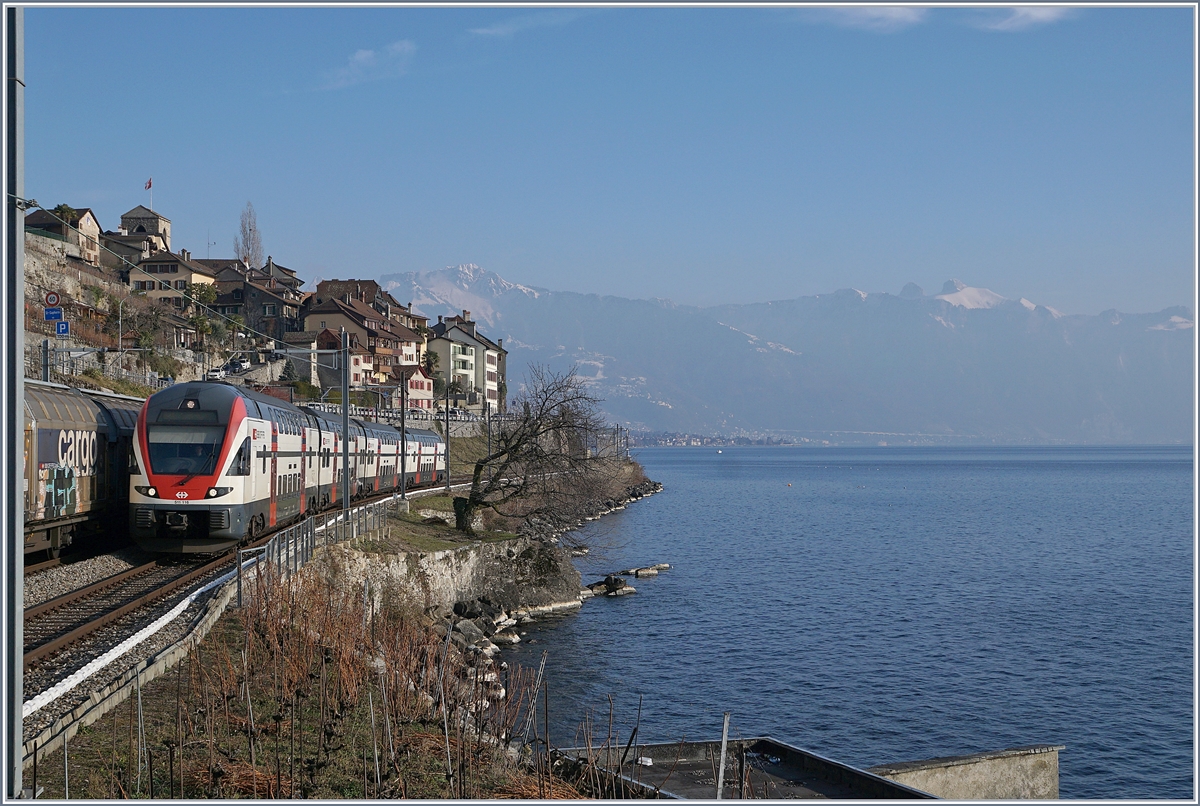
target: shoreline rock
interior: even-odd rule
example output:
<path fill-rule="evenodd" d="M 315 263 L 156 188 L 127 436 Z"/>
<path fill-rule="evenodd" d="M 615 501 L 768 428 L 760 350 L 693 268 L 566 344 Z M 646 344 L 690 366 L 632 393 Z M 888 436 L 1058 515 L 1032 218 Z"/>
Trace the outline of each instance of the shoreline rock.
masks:
<path fill-rule="evenodd" d="M 509 561 L 524 560 L 536 578 L 547 579 L 535 572 L 550 570 L 547 564 L 555 566 L 550 575 L 556 580 L 550 587 L 534 585 L 542 595 L 550 594 L 551 602 L 537 601 L 538 597 L 530 595 L 529 578 L 526 574 L 522 583 L 505 582 L 497 589 L 495 581 L 509 578 L 508 573 L 488 573 L 480 583 L 482 590 L 474 599 L 458 599 L 453 604 L 427 607 L 425 612 L 438 621 L 439 636 L 450 636 L 449 640 L 465 652 L 476 651 L 491 659 L 500 649 L 500 645 L 514 645 L 522 640 L 512 627 L 532 623 L 540 618 L 579 609 L 585 599 L 599 595 L 620 596 L 635 593 L 636 589 L 617 574 L 591 586 L 584 586 L 570 558 L 587 555 L 587 547 L 568 548 L 559 544 L 558 536 L 611 512 L 625 509 L 627 504 L 661 491 L 664 487 L 661 483 L 648 480 L 626 489 L 623 497 L 606 499 L 590 506 L 584 520 L 561 518 L 534 519 L 518 530 L 527 547 L 521 552 L 505 552 Z M 576 594 L 566 599 L 566 577 L 573 575 Z M 646 568 L 648 576 L 671 567 L 666 563 Z"/>
<path fill-rule="evenodd" d="M 542 518 L 534 518 L 521 526 L 517 533 L 526 536 L 544 538 L 556 543 L 561 534 L 581 528 L 587 523 L 615 511 L 623 510 L 630 503 L 663 491 L 663 485 L 659 482 L 647 480 L 638 484 L 627 487 L 622 496 L 598 501 L 585 508 L 582 514 L 576 513 L 571 516 L 550 516 Z"/>

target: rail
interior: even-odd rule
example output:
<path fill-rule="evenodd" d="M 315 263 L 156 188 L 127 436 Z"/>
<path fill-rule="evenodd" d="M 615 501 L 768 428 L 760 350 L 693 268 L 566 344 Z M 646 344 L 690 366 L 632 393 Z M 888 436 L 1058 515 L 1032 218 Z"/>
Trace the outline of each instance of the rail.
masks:
<path fill-rule="evenodd" d="M 230 561 L 227 556 L 208 563 L 170 581 L 115 608 L 103 612 L 78 627 L 58 634 L 25 652 L 23 658 L 23 667 L 27 669 L 37 662 L 94 633 L 100 629 L 137 610 L 163 598 Z M 155 569 L 156 563 L 151 563 L 99 582 L 80 591 L 73 592 L 46 603 L 25 611 L 25 618 L 29 619 L 63 607 L 95 593 L 110 589 L 124 582 L 144 575 Z"/>

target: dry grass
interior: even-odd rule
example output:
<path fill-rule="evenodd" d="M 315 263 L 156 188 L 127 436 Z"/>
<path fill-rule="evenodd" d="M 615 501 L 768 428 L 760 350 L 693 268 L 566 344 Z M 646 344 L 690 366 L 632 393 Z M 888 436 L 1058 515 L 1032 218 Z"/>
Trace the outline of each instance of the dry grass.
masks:
<path fill-rule="evenodd" d="M 145 745 L 139 740 L 133 701 L 81 732 L 70 744 L 72 795 L 94 797 L 149 796 L 152 766 L 154 797 L 217 798 L 303 797 L 307 798 L 492 797 L 499 791 L 523 792 L 525 774 L 501 748 L 530 704 L 533 674 L 517 667 L 502 671 L 460 654 L 402 606 L 366 607 L 361 586 L 313 569 L 288 582 L 263 581 L 253 592 L 253 606 L 227 613 L 200 646 L 175 670 L 142 688 Z M 41 760 L 41 781 L 49 797 L 62 796 L 62 756 L 55 754 Z M 150 768 L 137 761 L 150 752 Z"/>

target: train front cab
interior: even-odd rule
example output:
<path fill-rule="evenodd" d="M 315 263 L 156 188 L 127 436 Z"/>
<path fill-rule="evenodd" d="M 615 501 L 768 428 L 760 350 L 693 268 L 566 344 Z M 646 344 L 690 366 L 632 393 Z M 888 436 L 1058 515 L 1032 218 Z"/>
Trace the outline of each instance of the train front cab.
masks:
<path fill-rule="evenodd" d="M 257 405 L 228 385 L 192 382 L 167 388 L 148 399 L 138 422 L 135 444 L 136 469 L 131 469 L 130 510 L 131 533 L 138 545 L 149 551 L 175 553 L 204 553 L 225 551 L 266 526 L 266 511 L 271 500 L 267 473 L 252 473 L 255 457 L 270 455 L 272 435 L 269 425 L 258 419 Z"/>

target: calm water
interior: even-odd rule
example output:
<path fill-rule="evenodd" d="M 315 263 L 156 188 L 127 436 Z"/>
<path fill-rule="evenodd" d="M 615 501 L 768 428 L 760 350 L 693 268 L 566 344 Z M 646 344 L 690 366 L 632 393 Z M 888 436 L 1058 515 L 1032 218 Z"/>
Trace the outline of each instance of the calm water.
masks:
<path fill-rule="evenodd" d="M 674 569 L 655 579 L 636 580 L 637 595 L 588 601 L 577 614 L 530 626 L 524 643 L 505 657 L 532 666 L 547 649 L 552 737 L 559 745 L 572 742 L 587 711 L 606 731 L 611 694 L 623 742 L 644 696 L 640 736 L 646 740 L 719 739 L 722 711 L 731 711 L 733 735 L 769 735 L 858 766 L 1042 743 L 1062 744 L 1060 792 L 1063 798 L 1193 798 L 1193 468 L 1190 448 L 1080 449 L 919 449 L 667 448 L 640 450 L 638 458 L 666 491 L 587 526 L 586 536 L 608 550 L 580 561 L 585 583 L 632 565 L 670 562 Z"/>

